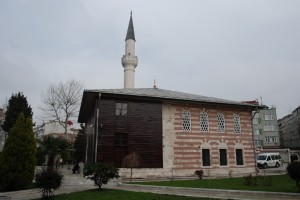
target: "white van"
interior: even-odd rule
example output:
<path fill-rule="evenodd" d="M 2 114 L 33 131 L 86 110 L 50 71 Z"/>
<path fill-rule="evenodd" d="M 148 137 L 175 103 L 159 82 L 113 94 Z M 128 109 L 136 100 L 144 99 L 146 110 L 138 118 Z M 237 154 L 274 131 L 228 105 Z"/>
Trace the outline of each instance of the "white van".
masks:
<path fill-rule="evenodd" d="M 259 168 L 276 167 L 280 167 L 281 163 L 281 158 L 279 154 L 280 153 L 259 153 L 257 157 L 257 167 Z"/>

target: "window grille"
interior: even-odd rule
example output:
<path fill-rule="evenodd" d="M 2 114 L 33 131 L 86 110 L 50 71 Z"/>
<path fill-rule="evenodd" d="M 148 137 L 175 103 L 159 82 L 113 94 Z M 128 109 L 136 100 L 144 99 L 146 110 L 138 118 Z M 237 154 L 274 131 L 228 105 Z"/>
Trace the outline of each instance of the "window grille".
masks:
<path fill-rule="evenodd" d="M 223 114 L 222 113 L 218 113 L 217 116 L 217 124 L 218 132 L 224 133 L 225 131 L 225 119 Z"/>
<path fill-rule="evenodd" d="M 184 112 L 183 110 L 182 117 L 182 130 L 185 131 L 191 131 L 191 119 L 190 112 L 185 110 Z"/>
<path fill-rule="evenodd" d="M 233 116 L 233 121 L 234 125 L 233 123 L 234 130 L 234 133 L 241 133 L 240 119 L 239 115 L 235 114 Z"/>
<path fill-rule="evenodd" d="M 205 112 L 201 112 L 200 115 L 200 130 L 203 132 L 208 132 L 209 130 L 208 118 L 208 114 Z"/>

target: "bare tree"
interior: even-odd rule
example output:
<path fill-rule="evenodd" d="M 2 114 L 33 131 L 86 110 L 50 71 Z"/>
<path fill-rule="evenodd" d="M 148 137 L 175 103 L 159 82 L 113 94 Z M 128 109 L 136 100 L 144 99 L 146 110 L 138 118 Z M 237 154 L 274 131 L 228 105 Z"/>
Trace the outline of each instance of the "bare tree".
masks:
<path fill-rule="evenodd" d="M 60 82 L 60 83 L 56 85 L 54 84 L 50 85 L 46 92 L 42 92 L 42 103 L 44 104 L 41 108 L 46 114 L 50 118 L 58 121 L 64 128 L 66 135 L 67 131 L 68 122 L 70 118 L 77 117 L 81 100 L 82 93 L 83 87 L 83 83 L 76 80 L 72 79 L 64 83 Z"/>
<path fill-rule="evenodd" d="M 137 168 L 140 167 L 141 161 L 142 161 L 141 156 L 134 152 L 124 157 L 123 162 L 123 167 L 129 168 L 131 169 L 130 178 L 130 182 L 132 182 L 132 172 L 133 168 Z"/>

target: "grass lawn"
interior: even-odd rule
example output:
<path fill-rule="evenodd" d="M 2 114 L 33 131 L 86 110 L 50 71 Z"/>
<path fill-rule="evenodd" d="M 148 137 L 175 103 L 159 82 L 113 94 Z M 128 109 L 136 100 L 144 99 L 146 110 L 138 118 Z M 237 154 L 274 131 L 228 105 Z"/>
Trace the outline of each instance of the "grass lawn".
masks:
<path fill-rule="evenodd" d="M 128 200 L 126 199 L 135 200 L 209 200 L 209 198 L 200 198 L 184 197 L 168 195 L 154 194 L 150 193 L 125 191 L 119 190 L 103 189 L 100 191 L 96 189 L 92 189 L 94 190 L 89 190 L 67 194 L 59 195 L 54 197 L 53 200 L 88 200 L 99 200 L 97 199 L 106 200 L 122 200 L 120 199 Z"/>
<path fill-rule="evenodd" d="M 149 185 L 164 186 L 179 187 L 202 188 L 218 189 L 239 190 L 265 191 L 276 192 L 286 192 L 295 193 L 297 192 L 296 183 L 287 175 L 278 175 L 272 176 L 272 186 L 265 186 L 261 185 L 255 186 L 247 186 L 243 183 L 245 182 L 243 177 L 239 178 L 232 178 L 214 179 L 192 180 L 176 180 L 171 181 L 149 182 L 137 182 L 133 184 Z"/>

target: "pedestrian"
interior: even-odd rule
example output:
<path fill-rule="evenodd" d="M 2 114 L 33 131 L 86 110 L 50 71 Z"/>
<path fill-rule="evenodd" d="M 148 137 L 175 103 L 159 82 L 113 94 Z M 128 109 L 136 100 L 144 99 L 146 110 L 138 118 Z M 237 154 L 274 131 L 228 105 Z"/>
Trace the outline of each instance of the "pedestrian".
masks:
<path fill-rule="evenodd" d="M 60 158 L 59 164 L 62 168 L 63 166 L 63 160 L 64 159 Z"/>
<path fill-rule="evenodd" d="M 59 164 L 59 160 L 60 159 L 56 158 L 56 170 L 58 168 Z"/>
<path fill-rule="evenodd" d="M 78 163 L 78 161 L 74 166 L 72 170 L 73 172 L 74 175 L 76 172 L 80 173 L 80 167 Z"/>

